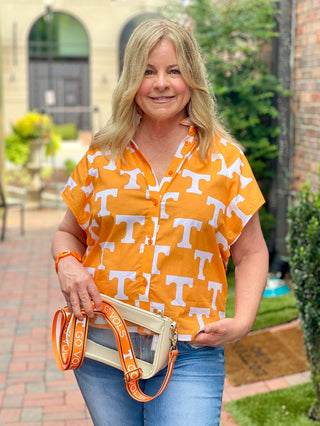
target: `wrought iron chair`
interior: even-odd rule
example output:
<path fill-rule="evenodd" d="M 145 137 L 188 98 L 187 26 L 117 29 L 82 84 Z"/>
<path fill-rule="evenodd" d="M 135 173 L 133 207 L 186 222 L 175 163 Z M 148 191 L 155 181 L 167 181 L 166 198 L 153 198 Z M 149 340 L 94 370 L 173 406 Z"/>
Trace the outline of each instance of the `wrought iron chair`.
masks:
<path fill-rule="evenodd" d="M 0 184 L 0 207 L 3 211 L 2 218 L 1 241 L 5 241 L 5 236 L 7 220 L 7 213 L 8 209 L 12 207 L 19 208 L 20 210 L 20 229 L 21 235 L 24 235 L 25 230 L 24 205 L 23 201 L 19 200 L 15 200 L 7 199 L 6 198 L 2 185 L 1 181 Z"/>

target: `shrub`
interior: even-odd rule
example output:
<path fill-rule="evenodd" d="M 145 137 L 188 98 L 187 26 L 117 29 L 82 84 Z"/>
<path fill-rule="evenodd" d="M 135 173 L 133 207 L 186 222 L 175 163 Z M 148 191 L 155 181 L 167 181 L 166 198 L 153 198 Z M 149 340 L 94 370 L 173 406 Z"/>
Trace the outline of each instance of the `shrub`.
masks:
<path fill-rule="evenodd" d="M 63 140 L 76 140 L 78 137 L 78 130 L 75 124 L 71 123 L 65 123 L 67 124 L 59 125 L 54 125 L 54 129 L 55 133 L 59 135 L 62 139 Z"/>
<path fill-rule="evenodd" d="M 315 420 L 320 420 L 320 186 L 319 184 L 317 192 L 311 192 L 310 181 L 302 187 L 298 194 L 296 203 L 289 210 L 289 222 L 288 239 L 289 259 L 290 269 L 294 291 L 301 320 L 304 334 L 305 350 L 310 364 L 311 376 L 316 396 L 316 401 L 311 407 L 309 413 L 310 417 Z"/>
<path fill-rule="evenodd" d="M 67 158 L 64 163 L 65 169 L 68 175 L 71 175 L 77 164 L 75 161 L 69 158 Z"/>

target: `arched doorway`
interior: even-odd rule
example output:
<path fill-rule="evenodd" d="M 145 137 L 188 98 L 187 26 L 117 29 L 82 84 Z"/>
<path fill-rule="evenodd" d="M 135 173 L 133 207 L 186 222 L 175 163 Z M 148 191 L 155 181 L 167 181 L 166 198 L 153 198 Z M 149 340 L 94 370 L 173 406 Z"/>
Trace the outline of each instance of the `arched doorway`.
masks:
<path fill-rule="evenodd" d="M 89 107 L 90 103 L 89 94 L 89 42 L 87 34 L 81 23 L 69 14 L 56 12 L 50 12 L 38 19 L 30 30 L 28 43 L 29 51 L 29 109 L 52 110 L 55 123 L 61 124 L 72 122 L 81 130 L 90 129 L 90 121 Z"/>
<path fill-rule="evenodd" d="M 122 30 L 121 35 L 120 33 L 119 50 L 119 75 L 121 74 L 123 66 L 123 62 L 125 50 L 128 41 L 132 33 L 137 26 L 144 21 L 148 19 L 155 18 L 159 17 L 159 15 L 155 13 L 143 13 L 129 20 Z"/>

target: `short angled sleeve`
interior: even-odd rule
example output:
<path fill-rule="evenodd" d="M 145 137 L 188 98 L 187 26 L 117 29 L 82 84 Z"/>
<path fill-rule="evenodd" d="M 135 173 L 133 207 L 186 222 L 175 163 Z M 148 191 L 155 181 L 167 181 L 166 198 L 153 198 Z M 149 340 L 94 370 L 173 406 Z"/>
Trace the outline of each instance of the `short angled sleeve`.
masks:
<path fill-rule="evenodd" d="M 82 226 L 85 230 L 85 225 L 89 219 L 90 213 L 90 201 L 93 191 L 92 178 L 89 173 L 90 165 L 88 159 L 88 152 L 80 161 L 69 178 L 61 194 L 61 196 L 75 216 L 80 226 Z"/>
<path fill-rule="evenodd" d="M 254 214 L 261 208 L 265 201 L 248 161 L 244 154 L 239 148 L 232 144 L 230 144 L 232 147 L 227 158 L 227 165 L 229 176 L 228 205 L 227 206 L 225 218 L 225 227 L 226 235 L 229 245 L 231 245 L 237 240 L 245 226 Z"/>

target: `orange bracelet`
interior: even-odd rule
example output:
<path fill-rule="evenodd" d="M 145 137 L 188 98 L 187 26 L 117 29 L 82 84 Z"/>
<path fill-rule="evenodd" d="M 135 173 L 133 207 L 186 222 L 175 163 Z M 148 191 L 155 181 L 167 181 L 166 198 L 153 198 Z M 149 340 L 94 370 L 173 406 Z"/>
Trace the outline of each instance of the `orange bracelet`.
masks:
<path fill-rule="evenodd" d="M 81 264 L 82 262 L 82 260 L 80 255 L 74 251 L 65 250 L 58 254 L 56 258 L 55 259 L 55 267 L 57 274 L 58 272 L 58 264 L 60 260 L 61 259 L 65 257 L 70 256 L 70 255 L 77 259 Z"/>

